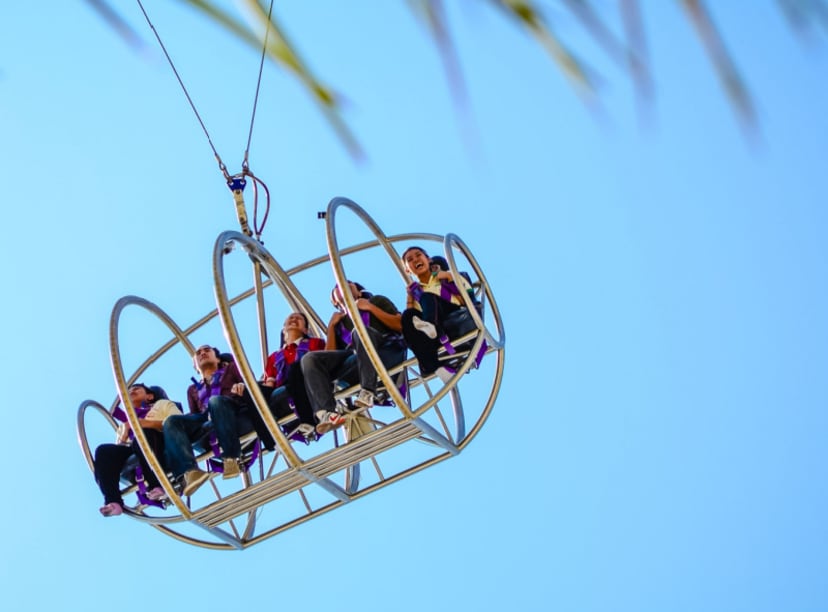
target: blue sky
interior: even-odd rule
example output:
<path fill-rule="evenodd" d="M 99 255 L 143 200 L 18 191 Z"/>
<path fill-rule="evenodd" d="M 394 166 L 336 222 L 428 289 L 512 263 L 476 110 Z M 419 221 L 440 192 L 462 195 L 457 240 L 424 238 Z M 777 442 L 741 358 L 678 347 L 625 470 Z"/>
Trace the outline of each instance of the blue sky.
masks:
<path fill-rule="evenodd" d="M 99 517 L 100 495 L 77 447 L 76 408 L 87 397 L 108 403 L 115 394 L 109 362 L 108 330 L 111 307 L 123 294 L 146 296 L 186 325 L 212 309 L 211 252 L 217 234 L 236 227 L 231 201 L 202 132 L 134 5 L 121 9 L 149 43 L 145 54 L 130 49 L 82 2 L 45 8 L 35 3 L 14 3 L 0 21 L 0 164 L 7 188 L 3 208 L 8 253 L 0 265 L 9 288 L 2 303 L 7 353 L 2 383 L 12 396 L 0 440 L 6 452 L 0 587 L 13 609 L 59 608 L 68 594 L 87 610 L 239 605 L 386 610 L 729 610 L 826 610 L 826 371 L 828 367 L 825 168 L 828 138 L 825 38 L 796 38 L 772 2 L 757 3 L 749 17 L 732 2 L 713 13 L 756 101 L 761 133 L 755 143 L 745 139 L 693 32 L 674 3 L 645 3 L 656 90 L 656 101 L 643 121 L 630 84 L 560 9 L 550 9 L 559 29 L 605 76 L 600 114 L 587 110 L 540 47 L 485 3 L 451 6 L 450 18 L 471 101 L 462 109 L 452 100 L 436 50 L 403 3 L 277 2 L 281 20 L 316 73 L 349 100 L 344 114 L 369 156 L 355 164 L 295 80 L 266 66 L 250 157 L 252 169 L 267 182 L 275 201 L 264 240 L 285 267 L 325 252 L 324 227 L 315 214 L 340 194 L 362 204 L 387 233 L 454 231 L 469 244 L 491 282 L 507 327 L 506 375 L 495 411 L 478 437 L 460 456 L 238 554 L 188 547 L 134 521 Z M 228 168 L 239 169 L 246 140 L 259 57 L 176 3 L 146 2 Z M 125 351 L 149 348 L 141 321 L 134 322 Z M 328 279 L 312 297 L 324 317 Z M 167 391 L 182 398 L 188 373 Z"/>

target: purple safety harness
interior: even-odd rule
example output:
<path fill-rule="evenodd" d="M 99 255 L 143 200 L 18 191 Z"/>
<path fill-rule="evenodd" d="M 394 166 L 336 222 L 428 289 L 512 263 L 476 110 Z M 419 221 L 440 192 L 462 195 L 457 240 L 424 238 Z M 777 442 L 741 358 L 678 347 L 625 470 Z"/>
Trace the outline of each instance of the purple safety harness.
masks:
<path fill-rule="evenodd" d="M 138 419 L 144 419 L 151 410 L 152 406 L 142 402 L 135 410 Z M 127 423 L 128 419 L 126 414 L 122 408 L 119 405 L 113 412 L 113 418 L 123 423 Z M 130 439 L 134 439 L 134 433 L 130 430 Z"/>
<path fill-rule="evenodd" d="M 198 398 L 198 405 L 199 413 L 205 412 L 210 398 L 221 394 L 221 387 L 220 383 L 226 369 L 226 365 L 216 370 L 209 381 L 204 380 L 195 382 Z"/>
<path fill-rule="evenodd" d="M 290 345 L 288 345 L 281 350 L 277 352 L 274 364 L 277 374 L 275 384 L 276 387 L 281 386 L 285 381 L 288 366 L 289 366 L 301 359 L 304 355 L 310 351 L 310 345 L 309 338 L 304 337 L 297 343 L 291 343 L 295 345 L 295 357 L 288 363 L 286 355 Z"/>
<path fill-rule="evenodd" d="M 452 303 L 452 297 L 461 295 L 460 290 L 454 281 L 448 281 L 442 280 L 441 284 L 439 297 L 447 302 Z M 409 287 L 409 292 L 415 300 L 419 302 L 424 293 L 422 286 L 419 282 L 413 281 Z M 445 349 L 447 354 L 452 355 L 456 355 L 456 350 L 447 334 L 442 334 L 438 340 Z M 479 367 L 488 347 L 487 342 L 484 340 L 475 358 L 475 367 Z"/>
<path fill-rule="evenodd" d="M 352 344 L 353 336 L 353 331 L 346 328 L 344 323 L 340 322 L 338 329 L 339 336 L 348 347 Z M 386 339 L 390 337 L 395 341 L 399 342 L 401 346 L 405 346 L 404 341 L 400 333 L 390 332 L 384 335 Z M 405 398 L 407 395 L 407 380 L 403 375 L 402 380 L 398 385 L 398 389 Z M 360 311 L 360 316 L 366 328 L 370 327 L 370 314 L 366 311 Z M 378 403 L 377 405 L 392 405 L 390 398 L 386 398 L 383 402 Z"/>
<path fill-rule="evenodd" d="M 210 381 L 203 380 L 195 383 L 198 395 L 198 404 L 199 412 L 205 412 L 210 398 L 221 394 L 221 381 L 227 366 L 223 366 L 214 373 Z M 210 446 L 215 458 L 221 457 L 220 447 L 214 430 L 210 432 L 209 441 Z M 223 468 L 222 461 L 220 459 L 210 462 L 211 470 L 215 472 L 222 472 Z M 258 439 L 254 445 L 250 463 L 254 462 L 258 456 L 260 450 L 259 446 Z"/>
<path fill-rule="evenodd" d="M 140 503 L 144 505 L 151 505 L 164 508 L 164 502 L 151 500 L 147 496 L 147 487 L 140 462 L 135 466 L 135 483 L 138 488 L 136 494 Z M 143 403 L 135 409 L 136 415 L 139 419 L 144 419 L 151 410 L 153 406 Z M 127 415 L 119 405 L 113 412 L 113 417 L 117 420 L 126 423 L 128 420 Z M 130 440 L 135 440 L 134 432 L 130 429 L 129 436 Z"/>
<path fill-rule="evenodd" d="M 353 339 L 353 330 L 349 330 L 344 324 L 344 322 L 339 322 L 338 332 L 340 337 L 346 346 L 351 346 Z M 366 328 L 370 326 L 370 313 L 366 311 L 360 311 L 360 317 Z"/>

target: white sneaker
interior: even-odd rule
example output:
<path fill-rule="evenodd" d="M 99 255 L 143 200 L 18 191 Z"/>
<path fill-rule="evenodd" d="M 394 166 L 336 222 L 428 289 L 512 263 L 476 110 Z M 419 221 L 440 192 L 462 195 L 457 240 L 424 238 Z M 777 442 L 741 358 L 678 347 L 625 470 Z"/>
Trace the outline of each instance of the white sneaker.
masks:
<path fill-rule="evenodd" d="M 431 323 L 423 320 L 417 316 L 413 316 L 412 321 L 414 326 L 417 330 L 422 332 L 431 339 L 436 339 L 437 335 L 437 331 L 435 326 Z"/>
<path fill-rule="evenodd" d="M 374 394 L 370 391 L 365 389 L 361 389 L 357 397 L 354 401 L 355 406 L 358 408 L 371 408 L 374 404 Z"/>
<path fill-rule="evenodd" d="M 335 412 L 328 412 L 320 410 L 316 414 L 317 420 L 319 421 L 316 427 L 317 433 L 324 434 L 343 425 L 345 422 L 345 417 Z"/>
<path fill-rule="evenodd" d="M 446 367 L 440 367 L 434 372 L 440 379 L 446 385 L 452 377 L 456 373 L 453 369 Z"/>

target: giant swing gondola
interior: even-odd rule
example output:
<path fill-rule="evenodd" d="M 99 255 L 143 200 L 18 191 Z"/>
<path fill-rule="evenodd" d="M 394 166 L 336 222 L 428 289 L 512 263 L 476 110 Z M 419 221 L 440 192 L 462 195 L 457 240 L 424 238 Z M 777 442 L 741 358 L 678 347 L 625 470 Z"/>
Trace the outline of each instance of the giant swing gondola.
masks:
<path fill-rule="evenodd" d="M 246 164 L 243 174 L 229 177 L 216 153 L 234 194 L 241 231 L 224 231 L 215 241 L 212 265 L 216 308 L 184 329 L 156 304 L 136 296 L 124 296 L 114 305 L 109 327 L 111 365 L 118 394 L 108 408 L 93 399 L 81 402 L 77 417 L 78 440 L 90 470 L 95 471 L 86 418 L 94 413 L 116 430 L 115 411 L 122 406 L 137 442 L 168 497 L 162 502 L 147 500 L 133 465 L 122 474 L 122 492 L 129 501 L 123 513 L 181 541 L 212 549 L 243 549 L 460 453 L 478 433 L 491 412 L 500 387 L 504 364 L 505 335 L 501 318 L 492 290 L 478 262 L 462 239 L 455 234 L 410 233 L 387 236 L 361 207 L 347 198 L 333 198 L 325 214 L 328 253 L 285 269 L 249 230 L 242 195 L 245 176 L 252 176 Z M 344 287 L 349 278 L 343 260 L 359 253 L 377 250 L 391 259 L 401 278 L 400 293 L 409 282 L 394 244 L 413 241 L 432 244 L 443 253 L 455 278 L 459 272 L 470 272 L 474 294 L 460 293 L 478 328 L 453 342 L 458 351 L 440 350 L 457 372 L 444 384 L 432 375 L 423 378 L 413 357 L 387 371 L 369 340 L 353 296 L 344 291 L 346 308 L 380 378 L 386 401 L 372 410 L 348 412 L 344 428 L 309 446 L 295 444 L 282 432 L 287 416 L 279 422 L 268 408 L 235 321 L 233 307 L 253 299 L 258 316 L 260 355 L 268 355 L 264 290 L 275 287 L 292 310 L 304 312 L 317 333 L 325 329 L 321 318 L 293 281 L 296 276 L 330 262 L 335 283 Z M 243 438 L 245 453 L 241 485 L 219 486 L 213 480 L 190 498 L 184 498 L 151 450 L 129 398 L 128 388 L 175 347 L 183 347 L 192 358 L 194 345 L 190 338 L 205 326 L 217 319 L 261 419 L 275 442 L 273 451 L 264 450 L 252 432 Z M 124 370 L 120 345 L 122 312 L 134 307 L 154 315 L 173 335 L 131 372 Z M 232 297 L 228 296 L 224 260 L 233 250 L 243 251 L 253 263 L 254 286 Z M 344 208 L 356 214 L 375 239 L 341 247 L 336 228 L 337 213 Z M 210 445 L 196 458 L 205 470 L 218 469 Z M 358 385 L 338 390 L 337 399 L 344 403 L 359 391 Z M 472 384 L 471 402 L 463 402 L 460 385 Z M 458 267 L 458 256 L 472 268 L 468 271 Z"/>
<path fill-rule="evenodd" d="M 285 270 L 259 242 L 235 230 L 223 232 L 216 241 L 213 254 L 214 289 L 217 308 L 189 327 L 181 329 L 159 306 L 136 296 L 121 297 L 113 309 L 110 324 L 111 361 L 118 394 L 109 409 L 94 400 L 85 400 L 79 408 L 77 425 L 80 444 L 91 470 L 94 464 L 84 422 L 90 407 L 116 427 L 112 414 L 119 403 L 123 404 L 136 437 L 172 504 L 166 509 L 140 504 L 125 508 L 126 514 L 183 541 L 210 548 L 227 549 L 248 547 L 284 530 L 361 497 L 460 453 L 477 434 L 489 415 L 499 390 L 504 364 L 504 331 L 496 301 L 481 268 L 467 246 L 457 235 L 409 234 L 386 236 L 364 209 L 344 198 L 334 198 L 326 214 L 328 254 Z M 462 294 L 479 328 L 454 343 L 466 349 L 443 357 L 456 363 L 457 372 L 447 384 L 433 391 L 440 379 L 421 377 L 412 358 L 390 371 L 385 369 L 369 341 L 365 344 L 393 406 L 373 409 L 373 414 L 349 414 L 342 438 L 335 436 L 334 447 L 303 459 L 279 427 L 257 385 L 256 377 L 234 322 L 232 306 L 246 299 L 255 299 L 263 312 L 263 289 L 273 283 L 293 307 L 309 314 L 318 327 L 322 321 L 293 283 L 291 277 L 330 260 L 337 284 L 344 285 L 348 276 L 342 259 L 356 252 L 380 248 L 400 267 L 394 243 L 413 240 L 439 243 L 454 275 L 458 273 L 455 252 L 459 251 L 472 266 L 477 295 L 482 303 L 487 325 L 467 294 Z M 194 348 L 188 337 L 218 316 L 229 346 L 262 417 L 278 446 L 272 454 L 260 449 L 244 476 L 242 489 L 226 495 L 213 483 L 214 501 L 200 505 L 192 503 L 203 498 L 182 499 L 150 450 L 126 391 L 159 358 L 180 343 L 192 355 Z M 130 373 L 124 372 L 119 344 L 119 324 L 122 312 L 129 307 L 144 308 L 159 318 L 175 336 Z M 223 265 L 225 256 L 235 249 L 243 250 L 268 279 L 232 299 L 227 295 Z M 353 210 L 373 232 L 375 240 L 343 248 L 339 245 L 335 228 L 336 212 L 343 207 Z M 302 499 L 297 512 L 279 516 L 273 525 L 259 526 L 257 509 L 292 493 Z M 400 467 L 400 457 L 395 457 L 392 472 L 384 468 L 382 455 L 400 446 L 416 444 L 429 451 L 424 459 L 421 451 L 413 463 Z M 488 394 L 480 407 L 465 406 L 460 390 L 461 378 Z M 482 368 L 466 379 L 463 375 L 476 368 L 482 351 L 486 361 L 494 361 L 491 381 L 481 380 Z M 321 488 L 329 499 L 315 506 L 306 494 L 306 487 Z M 361 484 L 360 463 L 369 463 L 376 474 L 371 484 Z M 179 528 L 185 522 L 203 528 L 210 538 L 199 538 Z M 399 372 L 403 372 L 408 386 L 404 396 L 395 383 Z M 353 320 L 358 334 L 367 335 L 359 315 Z M 338 398 L 346 398 L 359 390 L 353 387 L 339 391 Z M 348 312 L 357 312 L 353 298 L 346 292 Z M 198 457 L 209 468 L 212 451 Z M 123 492 L 137 494 L 136 485 L 128 484 Z M 411 401 L 418 393 L 425 398 L 419 403 Z M 475 422 L 467 428 L 468 416 L 475 415 Z M 318 442 L 307 449 L 326 448 Z M 407 275 L 399 268 L 404 284 Z"/>

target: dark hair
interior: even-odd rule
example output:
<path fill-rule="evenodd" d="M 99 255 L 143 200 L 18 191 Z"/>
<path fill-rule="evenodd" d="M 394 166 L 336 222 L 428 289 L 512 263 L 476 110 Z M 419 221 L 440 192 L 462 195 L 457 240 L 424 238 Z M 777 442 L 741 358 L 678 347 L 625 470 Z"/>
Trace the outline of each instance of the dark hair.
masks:
<path fill-rule="evenodd" d="M 154 395 L 154 401 L 163 400 L 161 399 L 168 400 L 169 398 L 165 391 L 162 387 L 155 385 L 149 387 L 149 391 Z"/>
<path fill-rule="evenodd" d="M 424 248 L 415 245 L 408 248 L 402 253 L 401 258 L 404 262 L 406 256 L 410 251 L 414 250 L 418 250 L 422 252 L 425 256 L 427 259 L 429 256 L 427 252 Z"/>
<path fill-rule="evenodd" d="M 221 360 L 222 356 L 220 349 L 214 346 L 209 346 L 208 348 L 212 349 L 217 359 Z M 195 357 L 195 353 L 201 348 L 206 345 L 200 345 L 202 346 L 195 347 L 193 354 L 193 358 Z"/>
<path fill-rule="evenodd" d="M 228 354 L 222 354 L 218 347 L 206 345 L 202 345 L 195 348 L 191 356 L 193 363 L 194 369 L 200 372 L 196 358 L 198 350 L 205 347 L 210 349 L 213 351 L 216 358 L 219 362 L 220 365 L 222 361 L 225 361 Z M 231 362 L 232 360 L 232 355 L 229 355 Z"/>
<path fill-rule="evenodd" d="M 151 387 L 146 385 L 142 383 L 134 383 L 129 386 L 129 389 L 139 387 L 143 389 L 147 394 L 153 395 L 153 401 L 160 399 L 167 399 L 166 395 L 160 387 Z M 157 390 L 164 394 L 163 397 L 160 397 Z"/>
<path fill-rule="evenodd" d="M 442 271 L 449 271 L 449 265 L 447 261 L 444 257 L 440 256 L 432 256 L 429 261 L 430 265 L 438 265 Z"/>
<path fill-rule="evenodd" d="M 348 280 L 347 283 L 352 284 L 356 287 L 359 293 L 358 297 L 368 299 L 374 295 L 372 293 L 367 291 L 364 286 L 359 283 L 354 281 Z M 335 298 L 335 293 L 339 285 L 334 285 L 331 291 L 330 296 L 331 303 L 337 308 L 337 302 Z"/>

